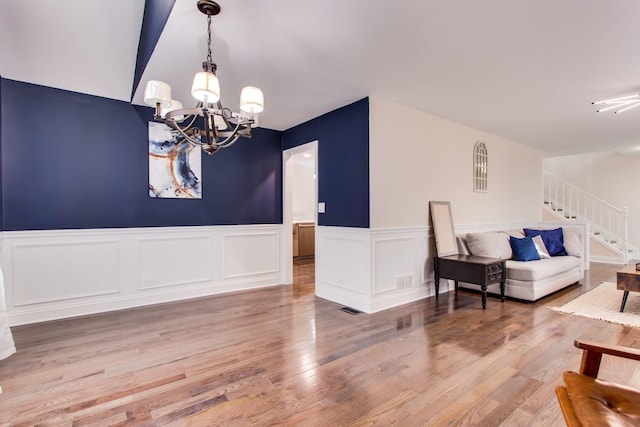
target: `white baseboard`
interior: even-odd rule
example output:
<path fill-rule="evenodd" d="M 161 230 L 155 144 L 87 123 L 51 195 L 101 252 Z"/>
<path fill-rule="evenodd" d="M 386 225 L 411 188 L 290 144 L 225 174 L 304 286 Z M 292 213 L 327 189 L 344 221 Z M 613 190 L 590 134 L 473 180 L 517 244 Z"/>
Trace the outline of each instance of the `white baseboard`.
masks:
<path fill-rule="evenodd" d="M 281 239 L 282 225 L 260 225 L 69 230 L 2 232 L 1 264 L 4 273 L 8 317 L 11 326 L 46 321 L 241 290 L 274 285 L 282 283 L 281 262 Z"/>
<path fill-rule="evenodd" d="M 600 256 L 592 255 L 591 258 L 591 262 L 619 265 L 625 265 L 622 260 L 621 257 L 616 257 Z"/>

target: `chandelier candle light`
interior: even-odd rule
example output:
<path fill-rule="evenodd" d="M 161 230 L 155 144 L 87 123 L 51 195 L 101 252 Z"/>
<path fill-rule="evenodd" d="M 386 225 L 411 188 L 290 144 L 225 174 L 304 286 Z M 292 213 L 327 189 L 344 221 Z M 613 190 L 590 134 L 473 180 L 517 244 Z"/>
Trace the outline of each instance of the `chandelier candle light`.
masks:
<path fill-rule="evenodd" d="M 148 82 L 145 89 L 144 100 L 146 104 L 155 108 L 154 120 L 161 121 L 171 128 L 173 133 L 179 141 L 186 140 L 192 144 L 199 146 L 208 154 L 212 154 L 223 148 L 229 147 L 241 137 L 250 138 L 252 126 L 257 128 L 257 114 L 264 110 L 264 99 L 262 91 L 258 87 L 248 86 L 243 88 L 240 97 L 240 108 L 243 113 L 236 113 L 222 106 L 220 99 L 220 84 L 216 75 L 217 65 L 212 61 L 211 48 L 211 16 L 220 14 L 221 9 L 219 4 L 211 0 L 199 0 L 196 5 L 200 11 L 207 16 L 208 33 L 207 48 L 207 59 L 202 64 L 203 71 L 196 73 L 193 81 L 191 93 L 198 102 L 195 108 L 184 109 L 182 104 L 172 98 L 170 85 L 162 81 L 152 80 Z M 204 130 L 200 129 L 194 125 L 198 117 L 204 117 Z"/>

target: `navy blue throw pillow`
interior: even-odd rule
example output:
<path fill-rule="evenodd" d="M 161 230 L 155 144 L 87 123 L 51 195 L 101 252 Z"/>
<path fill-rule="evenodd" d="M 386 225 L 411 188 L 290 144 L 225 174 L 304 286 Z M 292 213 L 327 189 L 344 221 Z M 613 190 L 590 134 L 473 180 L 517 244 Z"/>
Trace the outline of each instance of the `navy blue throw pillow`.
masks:
<path fill-rule="evenodd" d="M 551 257 L 552 256 L 566 256 L 567 253 L 563 245 L 563 233 L 562 228 L 560 228 L 549 230 L 543 230 L 529 229 L 525 228 L 524 230 L 525 236 L 529 237 L 533 237 L 540 235 Z"/>
<path fill-rule="evenodd" d="M 510 236 L 510 245 L 511 245 L 515 260 L 520 261 L 524 261 L 541 260 L 538 252 L 533 241 L 532 237 L 518 238 Z"/>

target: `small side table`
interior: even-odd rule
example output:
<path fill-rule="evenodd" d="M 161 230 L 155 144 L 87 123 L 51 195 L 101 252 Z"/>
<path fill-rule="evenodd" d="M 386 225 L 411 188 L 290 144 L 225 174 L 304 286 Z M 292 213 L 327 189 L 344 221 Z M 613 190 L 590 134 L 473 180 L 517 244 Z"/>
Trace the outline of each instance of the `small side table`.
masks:
<path fill-rule="evenodd" d="M 489 285 L 499 283 L 501 301 L 504 302 L 506 271 L 505 261 L 500 259 L 467 255 L 452 255 L 443 257 L 434 257 L 435 288 L 436 298 L 438 298 L 439 292 L 439 282 L 441 278 L 454 280 L 455 284 L 455 290 L 457 293 L 459 281 L 475 284 L 481 286 L 482 296 L 482 307 L 486 310 L 487 286 Z"/>
<path fill-rule="evenodd" d="M 627 301 L 628 295 L 630 291 L 640 292 L 640 271 L 635 270 L 635 263 L 620 271 L 617 272 L 617 290 L 624 290 L 623 298 L 621 303 L 620 312 L 623 312 L 625 306 Z"/>

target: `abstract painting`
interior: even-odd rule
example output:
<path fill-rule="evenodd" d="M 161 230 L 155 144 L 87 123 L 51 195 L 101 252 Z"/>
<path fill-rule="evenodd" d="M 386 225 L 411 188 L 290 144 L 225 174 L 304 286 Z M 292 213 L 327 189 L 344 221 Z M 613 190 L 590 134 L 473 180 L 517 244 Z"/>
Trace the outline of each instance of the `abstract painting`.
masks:
<path fill-rule="evenodd" d="M 169 127 L 161 123 L 149 122 L 149 196 L 155 198 L 183 198 L 202 199 L 201 174 L 201 150 L 186 141 L 179 142 Z"/>

